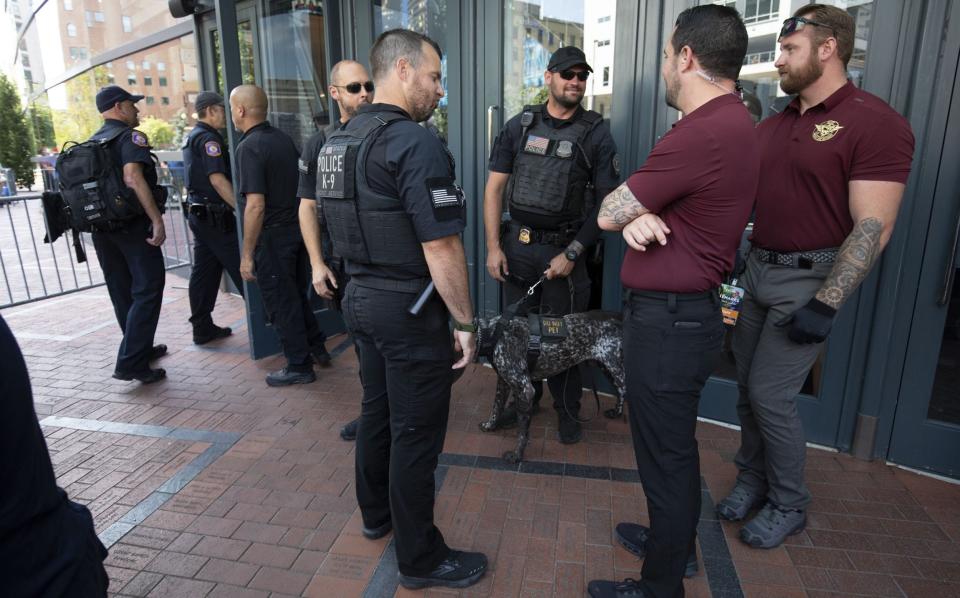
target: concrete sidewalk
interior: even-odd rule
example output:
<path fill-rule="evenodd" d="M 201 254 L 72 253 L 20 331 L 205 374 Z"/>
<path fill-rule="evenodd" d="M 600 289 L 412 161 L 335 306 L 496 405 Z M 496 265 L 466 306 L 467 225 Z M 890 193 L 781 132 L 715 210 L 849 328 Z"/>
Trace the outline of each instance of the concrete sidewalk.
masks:
<path fill-rule="evenodd" d="M 451 591 L 408 592 L 398 587 L 391 535 L 374 543 L 362 538 L 353 482 L 353 445 L 339 440 L 337 429 L 359 413 L 360 391 L 355 357 L 344 335 L 329 340 L 335 367 L 319 371 L 316 384 L 272 390 L 262 381 L 267 372 L 282 365 L 280 358 L 250 361 L 241 300 L 221 295 L 215 321 L 235 328 L 233 337 L 200 348 L 191 344 L 186 280 L 169 275 L 157 341 L 168 345 L 171 353 L 156 364 L 167 369 L 168 380 L 147 387 L 110 378 L 120 334 L 104 287 L 1 311 L 26 353 L 36 405 L 60 485 L 94 512 L 97 529 L 111 553 L 107 561 L 112 594 L 127 596 L 347 596 L 452 595 Z M 508 466 L 499 456 L 514 445 L 513 433 L 482 434 L 477 426 L 489 413 L 495 385 L 492 370 L 473 365 L 455 387 L 445 448 L 438 471 L 437 523 L 452 547 L 485 551 L 492 567 L 481 583 L 461 593 L 466 596 L 584 596 L 589 579 L 639 577 L 641 562 L 617 545 L 611 530 L 619 521 L 647 521 L 626 422 L 597 417 L 585 426 L 584 442 L 568 447 L 557 442 L 555 414 L 544 408 L 536 418 L 523 466 Z M 737 540 L 739 525 L 716 521 L 712 506 L 732 488 L 738 432 L 710 424 L 699 424 L 704 506 L 699 535 L 700 574 L 686 582 L 687 596 L 821 597 L 842 595 L 960 597 L 960 486 L 825 451 L 810 450 L 807 475 L 814 497 L 807 530 L 776 550 L 754 551 Z M 594 414 L 593 399 L 587 394 L 582 415 Z M 602 410 L 613 401 L 601 396 Z"/>

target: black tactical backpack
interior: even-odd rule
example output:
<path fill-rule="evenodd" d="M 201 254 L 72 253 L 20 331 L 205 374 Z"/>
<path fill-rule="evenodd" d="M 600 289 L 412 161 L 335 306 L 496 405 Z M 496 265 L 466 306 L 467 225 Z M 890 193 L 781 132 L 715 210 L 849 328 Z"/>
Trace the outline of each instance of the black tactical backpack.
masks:
<path fill-rule="evenodd" d="M 120 135 L 129 132 L 130 128 L 119 128 L 103 140 L 89 140 L 83 143 L 67 142 L 56 161 L 55 170 L 58 176 L 60 190 L 71 228 L 84 232 L 114 230 L 121 227 L 128 221 L 145 213 L 135 194 L 124 182 L 121 171 L 109 146 Z"/>

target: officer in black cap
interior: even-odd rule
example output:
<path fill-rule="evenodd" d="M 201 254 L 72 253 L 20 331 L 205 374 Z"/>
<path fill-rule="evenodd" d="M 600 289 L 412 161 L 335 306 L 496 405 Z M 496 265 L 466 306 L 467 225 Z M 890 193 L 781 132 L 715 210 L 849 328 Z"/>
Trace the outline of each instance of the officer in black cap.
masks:
<path fill-rule="evenodd" d="M 364 393 L 356 449 L 356 491 L 366 539 L 378 539 L 393 530 L 400 582 L 407 589 L 441 586 L 464 588 L 478 581 L 488 567 L 485 555 L 450 549 L 434 523 L 434 476 L 446 432 L 453 373 L 471 361 L 475 352 L 476 332 L 461 234 L 466 223 L 463 196 L 455 181 L 454 162 L 440 139 L 418 124 L 429 117 L 442 97 L 440 49 L 434 41 L 416 32 L 397 29 L 382 33 L 371 50 L 370 62 L 380 103 L 362 106 L 344 128 L 331 134 L 320 153 L 317 171 L 317 194 L 336 254 L 344 257 L 349 278 L 343 301 L 344 317 L 360 349 Z M 436 289 L 412 316 L 410 307 L 432 281 Z M 463 358 L 455 359 L 455 345 L 463 349 Z M 448 326 L 453 318 L 454 340 Z"/>
<path fill-rule="evenodd" d="M 183 151 L 186 185 L 188 192 L 187 204 L 188 222 L 194 237 L 194 254 L 189 286 L 189 294 L 194 343 L 199 345 L 231 335 L 231 328 L 215 326 L 211 316 L 215 304 L 223 271 L 227 272 L 242 295 L 243 286 L 239 271 L 240 259 L 234 212 L 236 203 L 231 179 L 230 162 L 223 138 L 219 131 L 226 127 L 226 117 L 223 97 L 213 91 L 202 91 L 196 96 L 195 105 L 198 122 L 185 141 Z"/>
<path fill-rule="evenodd" d="M 583 253 L 601 237 L 597 221 L 598 200 L 618 186 L 620 173 L 616 145 L 601 115 L 580 106 L 592 70 L 580 48 L 569 46 L 558 49 L 550 59 L 544 78 L 550 94 L 545 105 L 529 105 L 505 124 L 490 153 L 489 174 L 484 196 L 484 218 L 487 248 L 486 268 L 492 277 L 503 283 L 503 304 L 515 303 L 542 274 L 548 279 L 537 287 L 536 294 L 522 305 L 518 313 L 524 316 L 528 310 L 559 316 L 588 309 L 590 284 Z M 547 380 L 558 416 L 560 442 L 575 443 L 582 439 L 578 416 L 583 381 L 576 366 Z M 505 411 L 499 422 L 502 426 L 516 420 L 515 406 Z M 504 198 L 511 218 L 502 224 Z M 539 400 L 543 385 L 537 381 L 535 402 Z"/>
<path fill-rule="evenodd" d="M 238 190 L 245 200 L 243 225 L 244 230 L 240 272 L 244 280 L 258 282 L 268 318 L 278 333 L 287 364 L 283 369 L 269 373 L 265 380 L 270 387 L 309 383 L 317 380 L 312 366 L 315 361 L 324 368 L 330 365 L 330 357 L 324 346 L 325 336 L 318 324 L 307 297 L 309 282 L 309 260 L 299 228 L 297 188 L 297 162 L 299 154 L 292 139 L 267 121 L 267 97 L 262 89 L 254 85 L 241 85 L 230 92 L 231 117 L 234 125 L 243 134 L 237 146 Z"/>
<path fill-rule="evenodd" d="M 165 269 L 161 246 L 165 239 L 165 229 L 161 211 L 165 201 L 165 190 L 159 187 L 155 160 L 146 135 L 135 128 L 139 123 L 139 111 L 135 104 L 145 96 L 131 94 L 119 86 L 111 85 L 101 89 L 96 95 L 96 106 L 104 120 L 103 126 L 91 136 L 91 140 L 107 140 L 115 164 L 121 169 L 124 183 L 135 195 L 145 214 L 130 221 L 121 228 L 109 231 L 93 231 L 92 239 L 119 325 L 123 333 L 113 377 L 122 380 L 138 380 L 146 385 L 166 378 L 165 369 L 150 367 L 150 361 L 167 353 L 166 345 L 152 346 L 160 314 L 165 277 Z"/>
<path fill-rule="evenodd" d="M 331 244 L 319 211 L 316 199 L 317 178 L 316 173 L 319 154 L 328 136 L 343 126 L 356 114 L 359 107 L 372 102 L 374 85 L 363 65 L 353 60 L 343 60 L 333 66 L 330 76 L 331 82 L 328 91 L 337 104 L 340 114 L 339 119 L 313 135 L 305 145 L 299 163 L 300 172 L 298 194 L 300 198 L 299 219 L 304 242 L 310 257 L 313 286 L 319 295 L 321 280 L 328 282 L 335 289 L 329 298 L 335 309 L 340 310 L 340 299 L 347 280 L 342 258 L 333 255 Z M 340 434 L 341 438 L 348 441 L 355 440 L 359 417 L 341 427 Z M 354 343 L 359 365 L 359 351 Z"/>

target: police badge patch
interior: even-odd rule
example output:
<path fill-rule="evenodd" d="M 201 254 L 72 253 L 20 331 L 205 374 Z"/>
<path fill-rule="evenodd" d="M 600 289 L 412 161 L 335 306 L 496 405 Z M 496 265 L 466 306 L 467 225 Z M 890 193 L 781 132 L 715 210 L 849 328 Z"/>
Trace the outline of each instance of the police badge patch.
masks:
<path fill-rule="evenodd" d="M 131 138 L 134 144 L 141 147 L 149 147 L 148 139 L 145 134 L 137 130 L 133 130 L 132 133 Z"/>
<path fill-rule="evenodd" d="M 573 154 L 573 145 L 570 141 L 566 140 L 562 140 L 558 143 L 556 151 L 556 155 L 561 158 L 570 158 Z"/>
<path fill-rule="evenodd" d="M 207 155 L 213 157 L 217 157 L 221 156 L 222 152 L 220 146 L 217 142 L 213 141 L 209 141 L 204 144 L 205 151 Z"/>

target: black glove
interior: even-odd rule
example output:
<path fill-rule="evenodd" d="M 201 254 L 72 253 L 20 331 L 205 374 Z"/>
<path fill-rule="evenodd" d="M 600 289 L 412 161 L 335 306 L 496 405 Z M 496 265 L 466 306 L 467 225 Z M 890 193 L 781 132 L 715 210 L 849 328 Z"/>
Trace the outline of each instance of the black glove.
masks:
<path fill-rule="evenodd" d="M 790 325 L 788 336 L 791 341 L 800 344 L 822 343 L 826 338 L 831 330 L 833 319 L 838 311 L 813 297 L 807 304 L 781 320 L 774 325 L 778 327 L 784 327 Z"/>

